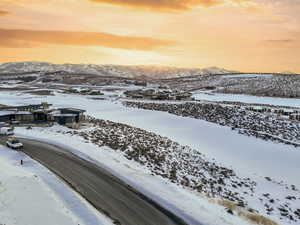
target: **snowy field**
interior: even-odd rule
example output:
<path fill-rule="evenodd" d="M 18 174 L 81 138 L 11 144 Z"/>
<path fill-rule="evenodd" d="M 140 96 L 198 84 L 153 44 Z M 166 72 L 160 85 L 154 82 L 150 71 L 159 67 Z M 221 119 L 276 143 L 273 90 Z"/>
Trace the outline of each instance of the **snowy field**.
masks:
<path fill-rule="evenodd" d="M 270 74 L 240 74 L 238 75 L 226 75 L 221 77 L 224 78 L 249 78 L 264 77 L 271 77 L 274 75 Z"/>
<path fill-rule="evenodd" d="M 36 96 L 4 92 L 0 92 L 0 104 L 13 104 L 18 105 L 39 103 L 42 101 L 47 101 L 57 107 L 74 107 L 86 109 L 88 114 L 100 119 L 106 119 L 111 121 L 124 123 L 156 133 L 169 138 L 183 145 L 187 145 L 200 151 L 209 157 L 215 159 L 226 166 L 235 170 L 239 176 L 249 177 L 257 181 L 262 185 L 264 184 L 264 177 L 270 177 L 274 180 L 283 184 L 300 186 L 300 181 L 295 174 L 299 169 L 300 150 L 287 145 L 264 141 L 251 137 L 244 136 L 237 133 L 228 128 L 217 125 L 204 121 L 185 117 L 181 117 L 162 112 L 158 112 L 127 108 L 118 102 L 105 100 L 106 101 L 93 100 L 83 96 L 56 94 L 56 96 Z M 216 206 L 208 204 L 206 200 L 200 197 L 195 198 L 193 194 L 161 179 L 152 177 L 138 165 L 124 161 L 124 157 L 115 154 L 109 151 L 105 154 L 97 152 L 91 144 L 88 148 L 83 147 L 82 141 L 69 138 L 71 143 L 79 142 L 76 146 L 86 154 L 114 171 L 124 171 L 119 176 L 134 178 L 128 182 L 141 181 L 135 184 L 139 188 L 153 195 L 155 199 L 158 199 L 166 205 L 171 203 L 171 208 L 178 210 L 193 222 L 195 216 L 202 219 L 204 218 L 210 224 L 229 224 L 233 221 L 227 215 L 223 214 L 221 209 L 217 207 L 215 214 L 207 213 Z M 44 131 L 46 135 L 47 139 L 63 143 L 67 143 L 65 137 L 53 132 Z M 280 188 L 269 184 L 265 184 L 265 188 L 269 188 L 270 192 L 275 193 L 280 197 L 286 193 Z M 19 133 L 23 135 L 37 136 L 41 133 L 36 129 L 30 131 L 18 129 Z M 222 218 L 223 222 L 220 223 L 212 218 Z M 199 213 L 199 208 L 203 210 L 208 216 Z M 238 98 L 233 101 L 246 101 L 243 98 L 239 99 Z M 236 221 L 232 223 L 241 225 L 244 223 Z M 264 98 L 256 97 L 264 101 L 268 101 Z M 162 191 L 152 193 L 159 188 Z M 164 188 L 160 187 L 165 184 Z M 193 204 L 189 203 L 193 200 Z"/>
<path fill-rule="evenodd" d="M 252 103 L 265 104 L 269 104 L 279 106 L 281 106 L 300 107 L 300 99 L 290 98 L 283 98 L 265 97 L 253 96 L 249 95 L 233 94 L 210 93 L 205 92 L 195 92 L 193 95 L 194 98 L 198 100 L 217 101 L 226 101 L 235 102 Z"/>
<path fill-rule="evenodd" d="M 9 102 L 16 105 L 40 103 L 42 101 L 47 101 L 57 107 L 75 107 L 87 110 L 87 114 L 100 119 L 104 119 L 127 124 L 165 136 L 183 145 L 187 145 L 196 149 L 201 149 L 201 152 L 212 158 L 214 158 L 227 166 L 232 167 L 237 171 L 243 171 L 248 177 L 252 174 L 259 174 L 265 176 L 269 176 L 279 181 L 283 181 L 300 186 L 300 179 L 295 179 L 294 172 L 299 170 L 300 151 L 291 146 L 264 141 L 251 137 L 244 136 L 232 131 L 228 128 L 204 121 L 185 117 L 180 117 L 163 112 L 151 111 L 123 107 L 120 103 L 112 101 L 93 100 L 83 96 L 75 95 L 66 95 L 58 94 L 55 96 L 35 96 L 24 94 L 17 94 L 0 92 L 0 104 L 5 104 Z M 282 162 L 289 162 L 283 164 Z"/>
<path fill-rule="evenodd" d="M 0 224 L 7 225 L 49 225 L 58 224 L 69 225 L 93 225 L 97 224 L 102 225 L 108 225 L 113 224 L 109 219 L 99 213 L 94 209 L 81 197 L 68 186 L 49 171 L 39 164 L 20 152 L 13 151 L 0 145 Z M 25 164 L 20 165 L 21 158 Z"/>

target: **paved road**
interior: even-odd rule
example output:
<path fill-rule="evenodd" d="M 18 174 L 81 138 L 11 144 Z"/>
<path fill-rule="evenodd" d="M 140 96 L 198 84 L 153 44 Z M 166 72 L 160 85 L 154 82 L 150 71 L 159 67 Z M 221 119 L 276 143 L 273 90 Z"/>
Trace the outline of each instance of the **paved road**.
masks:
<path fill-rule="evenodd" d="M 93 205 L 97 209 L 106 214 L 115 221 L 116 224 L 129 225 L 186 225 L 186 223 L 178 217 L 161 207 L 160 206 L 107 172 L 107 171 L 71 153 L 53 145 L 41 142 L 24 139 L 19 139 L 24 143 L 24 147 L 23 151 L 32 158 L 38 161 L 56 174 L 65 181 Z M 3 137 L 0 142 L 4 142 Z"/>

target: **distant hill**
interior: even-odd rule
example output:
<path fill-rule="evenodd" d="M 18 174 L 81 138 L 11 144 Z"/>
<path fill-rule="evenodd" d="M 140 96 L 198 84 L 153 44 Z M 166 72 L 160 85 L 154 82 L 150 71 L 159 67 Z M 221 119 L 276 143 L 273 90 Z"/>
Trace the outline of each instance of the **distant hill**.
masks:
<path fill-rule="evenodd" d="M 289 71 L 285 71 L 283 72 L 282 73 L 282 74 L 293 75 L 297 75 L 297 73 Z"/>
<path fill-rule="evenodd" d="M 192 68 L 182 68 L 159 66 L 150 66 L 146 65 L 136 66 L 110 65 L 81 64 L 54 64 L 43 62 L 15 62 L 13 63 L 6 63 L 0 64 L 0 74 L 11 73 L 39 72 L 53 72 L 62 71 L 67 73 L 84 74 L 92 74 L 102 76 L 111 76 L 132 78 L 149 79 L 159 79 L 181 77 L 197 76 L 215 74 L 219 74 L 236 73 L 236 71 L 232 71 L 221 68 L 215 67 L 211 67 L 202 69 Z"/>

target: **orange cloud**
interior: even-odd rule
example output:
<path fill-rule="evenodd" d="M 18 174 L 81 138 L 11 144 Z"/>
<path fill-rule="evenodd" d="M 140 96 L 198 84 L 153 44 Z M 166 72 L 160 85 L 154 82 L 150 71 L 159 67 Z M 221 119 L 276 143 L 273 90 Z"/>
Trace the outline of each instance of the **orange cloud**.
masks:
<path fill-rule="evenodd" d="M 115 5 L 128 7 L 132 8 L 136 8 L 152 10 L 157 11 L 184 11 L 193 9 L 195 7 L 210 7 L 222 4 L 227 3 L 238 5 L 241 5 L 254 2 L 256 0 L 90 0 L 88 1 L 103 4 Z M 44 2 L 40 0 L 20 0 L 18 2 L 11 0 L 1 0 L 5 2 L 3 3 L 10 4 L 29 3 Z M 71 2 L 71 0 L 66 0 L 66 2 Z"/>
<path fill-rule="evenodd" d="M 266 44 L 273 47 L 278 48 L 286 48 L 291 49 L 292 47 L 295 48 L 299 47 L 300 42 L 299 39 L 298 40 L 296 35 L 295 37 L 287 39 L 275 39 L 265 40 L 260 43 L 264 45 Z"/>
<path fill-rule="evenodd" d="M 242 4 L 247 3 L 253 1 L 251 0 L 90 0 L 90 1 L 98 3 L 106 4 L 117 5 L 136 8 L 140 8 L 161 11 L 183 11 L 192 9 L 194 7 L 200 6 L 205 7 L 209 7 L 221 4 L 228 2 L 229 3 Z"/>
<path fill-rule="evenodd" d="M 228 0 L 159 0 L 106 0 L 90 0 L 90 1 L 98 3 L 116 5 L 124 6 L 129 7 L 140 8 L 153 10 L 162 11 L 180 11 L 189 10 L 193 8 L 193 7 L 200 6 L 208 7 L 217 5 L 225 2 Z M 246 0 L 231 0 L 229 1 L 238 2 L 242 2 Z"/>
<path fill-rule="evenodd" d="M 10 12 L 2 10 L 0 10 L 0 17 L 2 15 L 6 15 L 10 13 Z"/>
<path fill-rule="evenodd" d="M 44 45 L 48 45 L 52 44 L 59 45 L 87 46 L 100 46 L 104 47 L 147 51 L 162 47 L 167 46 L 174 44 L 174 42 L 170 41 L 146 37 L 136 37 L 116 35 L 107 33 L 99 32 L 79 32 L 57 31 L 48 31 L 24 30 L 0 29 L 0 45 L 4 47 L 19 48 L 26 48 Z"/>

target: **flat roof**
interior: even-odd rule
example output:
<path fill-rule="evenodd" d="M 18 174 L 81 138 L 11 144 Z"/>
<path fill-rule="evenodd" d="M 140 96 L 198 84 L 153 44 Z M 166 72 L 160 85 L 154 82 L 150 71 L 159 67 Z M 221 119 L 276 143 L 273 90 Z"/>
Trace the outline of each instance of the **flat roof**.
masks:
<path fill-rule="evenodd" d="M 55 114 L 52 116 L 57 117 L 75 117 L 78 115 L 74 114 Z"/>
<path fill-rule="evenodd" d="M 0 116 L 15 115 L 30 115 L 33 113 L 26 111 L 10 111 L 6 110 L 4 111 L 0 111 Z"/>
<path fill-rule="evenodd" d="M 21 115 L 32 115 L 32 113 L 27 111 L 19 111 L 14 114 Z"/>
<path fill-rule="evenodd" d="M 8 111 L 4 110 L 6 111 L 0 111 L 0 116 L 14 115 L 16 114 L 16 111 Z"/>
<path fill-rule="evenodd" d="M 59 110 L 67 110 L 79 112 L 86 112 L 86 110 L 79 109 L 75 108 L 59 108 Z"/>

